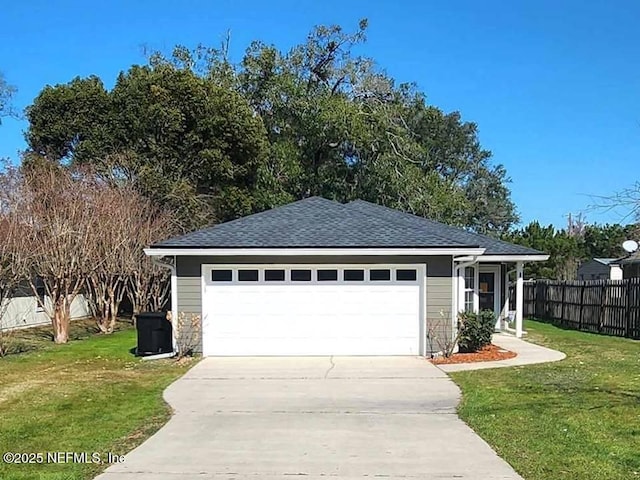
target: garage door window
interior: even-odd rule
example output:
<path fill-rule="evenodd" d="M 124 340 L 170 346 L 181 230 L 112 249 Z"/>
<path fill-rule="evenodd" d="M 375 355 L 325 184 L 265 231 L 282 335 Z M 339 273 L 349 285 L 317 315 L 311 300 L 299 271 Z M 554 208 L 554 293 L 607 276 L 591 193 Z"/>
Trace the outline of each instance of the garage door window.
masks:
<path fill-rule="evenodd" d="M 386 269 L 372 269 L 370 272 L 370 280 L 373 281 L 390 281 L 391 279 L 391 274 L 390 270 Z"/>
<path fill-rule="evenodd" d="M 211 274 L 211 278 L 212 282 L 231 282 L 232 280 L 232 270 L 212 270 Z"/>
<path fill-rule="evenodd" d="M 277 270 L 265 270 L 265 281 L 270 282 L 284 281 L 285 279 L 285 270 L 281 269 Z"/>
<path fill-rule="evenodd" d="M 364 270 L 344 270 L 344 280 L 347 281 L 364 281 Z"/>
<path fill-rule="evenodd" d="M 317 279 L 319 282 L 330 281 L 337 281 L 338 277 L 338 273 L 336 269 L 328 270 L 324 269 L 322 270 L 318 270 L 317 273 Z"/>
<path fill-rule="evenodd" d="M 258 270 L 239 270 L 238 273 L 238 280 L 242 282 L 257 282 L 258 280 Z"/>
<path fill-rule="evenodd" d="M 311 270 L 291 270 L 291 281 L 311 281 Z"/>
<path fill-rule="evenodd" d="M 417 277 L 417 274 L 415 269 L 398 269 L 396 272 L 396 280 L 399 281 L 416 281 Z"/>

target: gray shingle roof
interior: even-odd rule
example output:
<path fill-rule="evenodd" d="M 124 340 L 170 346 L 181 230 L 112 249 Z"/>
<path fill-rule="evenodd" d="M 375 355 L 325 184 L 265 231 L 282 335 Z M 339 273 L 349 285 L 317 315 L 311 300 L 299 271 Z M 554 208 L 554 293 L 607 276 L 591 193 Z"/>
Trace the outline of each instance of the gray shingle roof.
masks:
<path fill-rule="evenodd" d="M 234 220 L 154 244 L 151 248 L 233 248 L 334 247 L 338 248 L 359 247 L 421 247 L 425 248 L 452 247 L 485 247 L 490 254 L 540 254 L 534 250 L 514 245 L 419 217 L 363 201 L 359 201 L 343 204 L 318 197 L 312 197 L 263 212 Z"/>
<path fill-rule="evenodd" d="M 470 244 L 474 244 L 486 249 L 485 255 L 539 255 L 544 253 L 537 250 L 503 241 L 489 236 L 470 232 L 461 228 L 448 225 L 428 219 L 361 200 L 357 200 L 347 204 L 358 210 L 371 215 L 377 215 L 397 223 L 410 223 L 424 231 L 430 231 L 438 235 L 460 243 Z"/>

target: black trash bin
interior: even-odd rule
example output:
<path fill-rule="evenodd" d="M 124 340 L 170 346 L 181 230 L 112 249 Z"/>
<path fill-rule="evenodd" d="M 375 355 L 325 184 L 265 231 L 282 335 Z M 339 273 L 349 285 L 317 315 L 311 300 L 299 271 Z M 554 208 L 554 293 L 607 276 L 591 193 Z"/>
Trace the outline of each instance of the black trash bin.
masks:
<path fill-rule="evenodd" d="M 172 325 L 167 312 L 144 312 L 136 315 L 137 339 L 137 347 L 136 354 L 139 356 L 146 356 L 173 352 Z"/>

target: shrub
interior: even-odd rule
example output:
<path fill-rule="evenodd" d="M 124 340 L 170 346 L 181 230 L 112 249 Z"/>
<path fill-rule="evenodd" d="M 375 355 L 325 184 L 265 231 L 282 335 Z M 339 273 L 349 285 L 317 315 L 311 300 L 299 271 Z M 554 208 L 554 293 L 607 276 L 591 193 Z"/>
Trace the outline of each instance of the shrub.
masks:
<path fill-rule="evenodd" d="M 174 323 L 176 344 L 177 350 L 177 358 L 180 359 L 187 356 L 193 356 L 200 342 L 201 324 L 201 316 L 192 313 L 189 320 L 184 312 L 179 312 L 177 321 Z"/>
<path fill-rule="evenodd" d="M 483 310 L 478 314 L 471 312 L 464 312 L 459 314 L 458 327 L 460 330 L 458 341 L 459 351 L 463 353 L 472 353 L 478 351 L 491 343 L 491 339 L 495 328 L 495 312 L 488 310 Z"/>

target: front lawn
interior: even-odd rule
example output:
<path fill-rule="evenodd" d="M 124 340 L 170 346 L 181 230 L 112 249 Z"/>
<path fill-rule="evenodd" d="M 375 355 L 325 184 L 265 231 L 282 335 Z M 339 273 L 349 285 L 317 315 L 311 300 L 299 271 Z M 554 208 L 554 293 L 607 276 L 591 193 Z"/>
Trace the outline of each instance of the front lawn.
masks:
<path fill-rule="evenodd" d="M 0 359 L 0 453 L 11 452 L 34 453 L 57 452 L 98 452 L 103 459 L 107 453 L 124 454 L 140 443 L 167 421 L 171 412 L 160 396 L 164 388 L 189 368 L 172 360 L 142 361 L 129 353 L 136 343 L 135 330 L 129 329 L 106 335 L 94 336 L 65 345 L 39 345 L 37 350 Z M 1 480 L 18 479 L 66 480 L 91 478 L 107 466 L 88 463 L 10 465 L 0 460 L 0 476 Z"/>
<path fill-rule="evenodd" d="M 527 340 L 565 352 L 568 358 L 561 362 L 521 367 L 454 373 L 452 378 L 463 390 L 463 399 L 459 411 L 461 417 L 527 480 L 567 479 L 576 480 L 603 479 L 610 480 L 640 478 L 640 342 L 561 329 L 545 323 L 526 321 Z"/>

